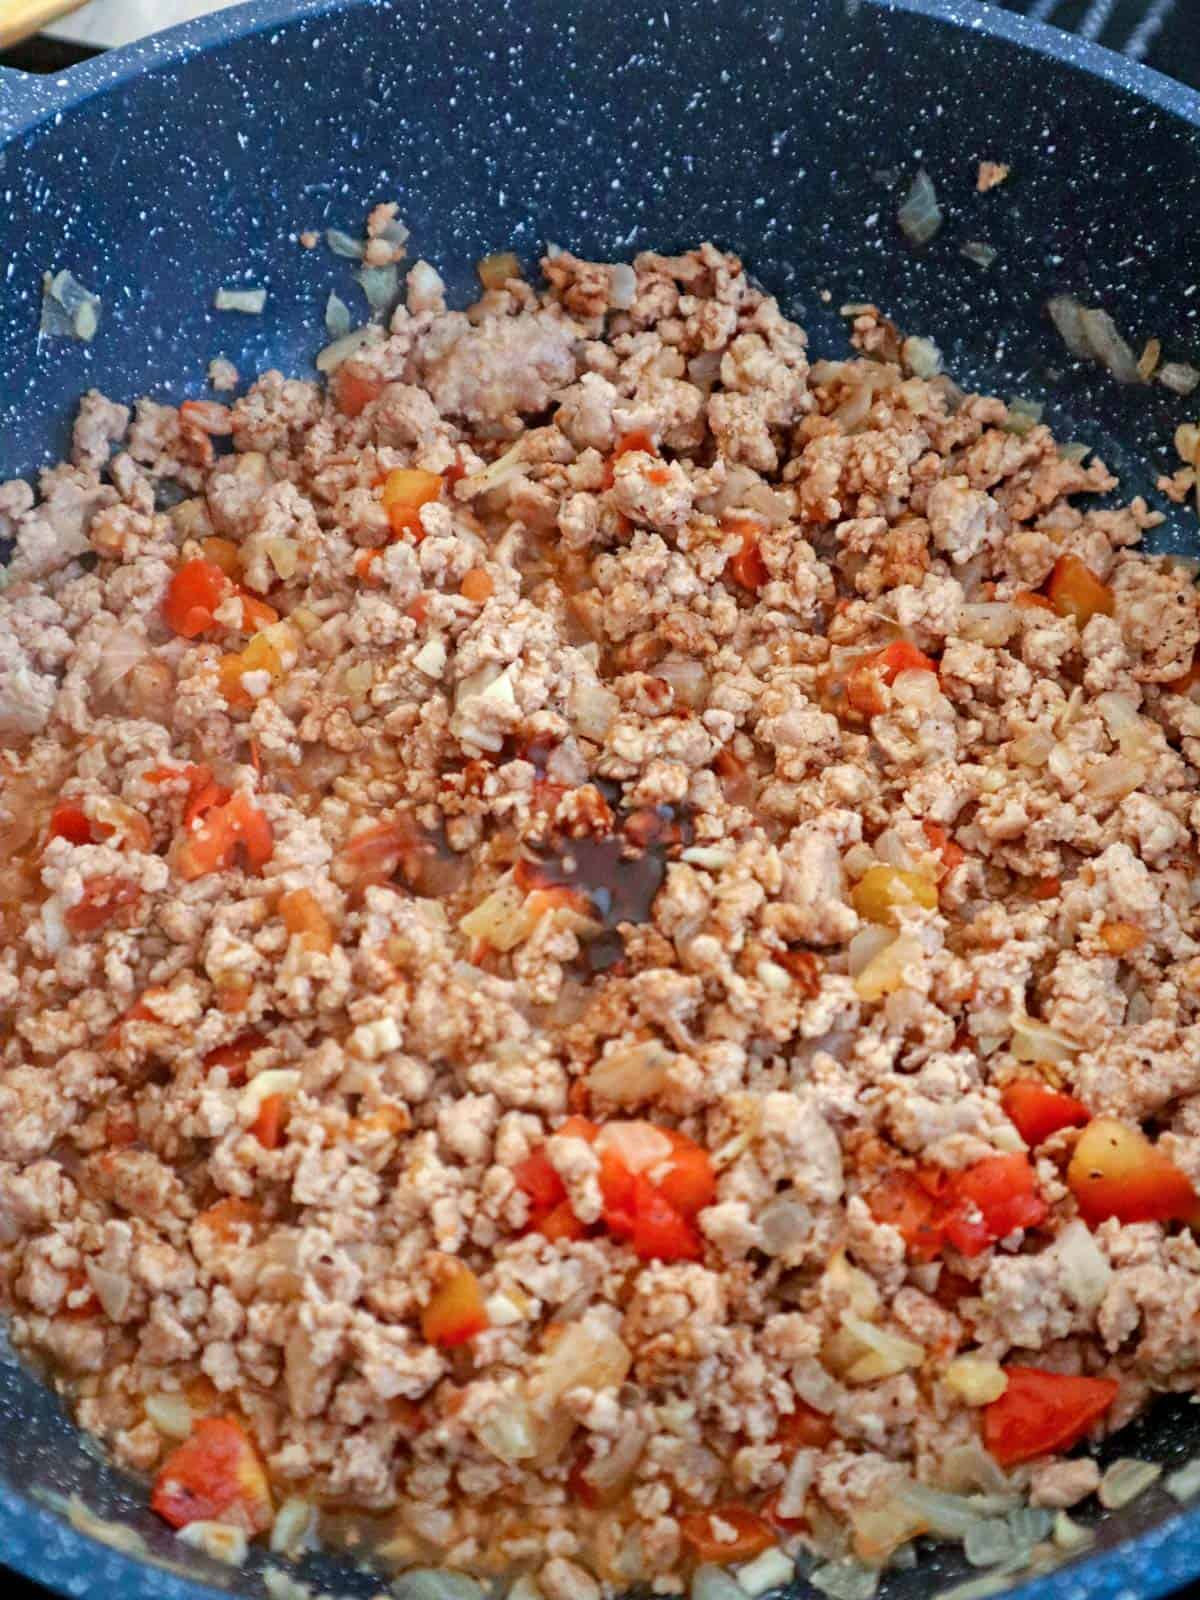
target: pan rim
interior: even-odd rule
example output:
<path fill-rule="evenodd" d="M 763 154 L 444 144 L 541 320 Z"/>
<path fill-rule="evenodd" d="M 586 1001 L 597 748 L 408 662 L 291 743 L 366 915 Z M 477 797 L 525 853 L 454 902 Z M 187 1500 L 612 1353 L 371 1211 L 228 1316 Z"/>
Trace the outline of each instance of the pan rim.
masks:
<path fill-rule="evenodd" d="M 40 79 L 0 68 L 0 146 L 35 132 L 42 123 L 154 70 L 181 64 L 209 48 L 261 32 L 367 6 L 387 11 L 398 9 L 396 0 L 250 0 L 102 55 L 62 73 Z M 61 1516 L 0 1483 L 0 1549 L 5 1567 L 61 1595 L 86 1593 L 101 1600 L 218 1600 L 235 1592 L 218 1581 L 206 1583 L 104 1545 Z M 913 13 L 967 32 L 998 38 L 1096 78 L 1200 131 L 1200 94 L 1148 67 L 1079 37 L 986 4 L 956 0 L 856 0 L 882 13 Z M 1154 1527 L 1060 1569 L 1014 1585 L 1007 1593 L 1021 1600 L 1117 1600 L 1132 1593 L 1139 1600 L 1155 1600 L 1200 1575 L 1200 1505 L 1170 1514 Z"/>

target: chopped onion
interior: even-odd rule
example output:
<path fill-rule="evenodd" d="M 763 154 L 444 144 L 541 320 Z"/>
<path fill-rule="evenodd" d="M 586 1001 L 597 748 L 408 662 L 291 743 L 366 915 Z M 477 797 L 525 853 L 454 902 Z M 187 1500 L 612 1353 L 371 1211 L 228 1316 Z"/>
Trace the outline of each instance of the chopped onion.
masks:
<path fill-rule="evenodd" d="M 850 940 L 847 953 L 849 977 L 857 978 L 881 952 L 894 942 L 898 936 L 896 930 L 874 923 L 860 929 Z"/>
<path fill-rule="evenodd" d="M 896 829 L 887 828 L 875 840 L 874 852 L 878 860 L 905 871 L 913 871 L 915 864 L 914 859 Z"/>
<path fill-rule="evenodd" d="M 774 1546 L 738 1568 L 738 1582 L 743 1591 L 754 1600 L 772 1590 L 787 1587 L 796 1576 L 796 1562 L 780 1548 Z"/>
<path fill-rule="evenodd" d="M 1081 1046 L 1047 1024 L 1027 1016 L 1019 1016 L 1013 1020 L 1011 1051 L 1016 1060 L 1026 1062 L 1062 1062 L 1071 1060 Z"/>
<path fill-rule="evenodd" d="M 706 1564 L 697 1568 L 691 1582 L 691 1600 L 745 1600 L 746 1592 L 732 1575 L 720 1566 Z"/>
<path fill-rule="evenodd" d="M 365 325 L 348 333 L 322 348 L 315 359 L 316 369 L 326 374 L 333 372 L 348 358 L 356 354 L 366 346 L 379 341 L 380 331 L 377 326 Z"/>
<path fill-rule="evenodd" d="M 468 939 L 484 941 L 497 951 L 508 952 L 529 937 L 537 918 L 527 909 L 527 893 L 513 881 L 510 874 L 506 874 L 488 896 L 477 906 L 459 920 L 459 929 Z"/>
<path fill-rule="evenodd" d="M 903 987 L 906 969 L 923 965 L 925 952 L 920 940 L 913 934 L 902 933 L 881 950 L 855 978 L 855 988 L 861 1000 L 869 1002 L 879 1000 Z"/>
<path fill-rule="evenodd" d="M 671 654 L 653 668 L 654 675 L 661 678 L 670 684 L 677 700 L 690 707 L 697 708 L 703 706 L 707 698 L 710 679 L 703 664 L 698 659 Z"/>
<path fill-rule="evenodd" d="M 1162 1465 L 1133 1458 L 1120 1458 L 1112 1463 L 1107 1469 L 1096 1492 L 1100 1504 L 1107 1509 L 1119 1509 L 1131 1503 L 1149 1489 L 1162 1474 Z"/>
<path fill-rule="evenodd" d="M 1099 1307 L 1106 1294 L 1113 1275 L 1111 1266 L 1085 1223 L 1076 1218 L 1060 1233 L 1053 1246 L 1059 1265 L 1060 1281 L 1067 1294 L 1081 1309 L 1092 1311 Z"/>
<path fill-rule="evenodd" d="M 250 288 L 244 289 L 224 287 L 218 287 L 214 299 L 214 308 L 220 312 L 237 312 L 249 315 L 259 315 L 264 310 L 268 292 L 266 288 Z"/>
<path fill-rule="evenodd" d="M 525 1395 L 509 1387 L 472 1425 L 474 1433 L 485 1447 L 502 1462 L 513 1464 L 534 1457 L 537 1449 L 533 1419 Z"/>
<path fill-rule="evenodd" d="M 391 1585 L 392 1594 L 399 1600 L 484 1600 L 484 1590 L 478 1582 L 462 1573 L 432 1568 L 415 1568 L 402 1573 Z"/>
<path fill-rule="evenodd" d="M 183 1543 L 201 1551 L 212 1559 L 220 1561 L 231 1566 L 243 1566 L 248 1553 L 248 1538 L 244 1529 L 214 1520 L 196 1520 L 179 1529 L 176 1535 Z"/>
<path fill-rule="evenodd" d="M 844 1251 L 840 1250 L 834 1253 L 822 1277 L 822 1298 L 828 1303 L 845 1303 L 860 1316 L 870 1318 L 875 1314 L 881 1303 L 879 1291 L 873 1279 L 861 1269 L 852 1265 L 846 1258 Z"/>
<path fill-rule="evenodd" d="M 960 630 L 964 638 L 994 647 L 1005 645 L 1020 626 L 1020 613 L 1016 606 L 1008 602 L 991 601 L 966 604 L 962 607 L 960 615 Z"/>
<path fill-rule="evenodd" d="M 674 1060 L 674 1054 L 657 1039 L 648 1039 L 616 1050 L 602 1058 L 587 1074 L 587 1086 L 596 1094 L 619 1105 L 630 1105 L 651 1099 L 660 1094 L 665 1085 L 668 1070 Z"/>
<path fill-rule="evenodd" d="M 153 1425 L 164 1437 L 175 1440 L 184 1440 L 190 1435 L 194 1419 L 190 1404 L 184 1395 L 178 1392 L 167 1392 L 148 1396 L 144 1407 L 147 1417 Z"/>
<path fill-rule="evenodd" d="M 248 1123 L 252 1123 L 256 1118 L 264 1100 L 273 1095 L 290 1096 L 299 1090 L 302 1079 L 301 1071 L 293 1068 L 266 1069 L 258 1074 L 242 1089 L 238 1102 L 238 1115 Z"/>
<path fill-rule="evenodd" d="M 961 246 L 960 253 L 963 257 L 985 270 L 991 267 L 997 258 L 998 252 L 994 247 L 984 241 L 967 241 Z"/>
<path fill-rule="evenodd" d="M 1146 768 L 1140 763 L 1123 755 L 1104 758 L 1089 769 L 1085 779 L 1085 786 L 1091 798 L 1099 800 L 1117 800 L 1139 788 L 1146 778 Z"/>
<path fill-rule="evenodd" d="M 624 263 L 619 263 L 610 267 L 611 286 L 610 291 L 610 300 L 613 307 L 619 310 L 629 309 L 635 302 L 637 287 L 636 273 L 631 265 Z"/>
<path fill-rule="evenodd" d="M 983 1520 L 979 1512 L 965 1496 L 938 1491 L 916 1482 L 905 1486 L 898 1497 L 922 1517 L 928 1532 L 938 1537 L 957 1540 L 962 1539 L 967 1532 Z"/>
<path fill-rule="evenodd" d="M 921 1366 L 926 1354 L 923 1346 L 892 1331 L 875 1325 L 848 1311 L 842 1313 L 840 1330 L 825 1344 L 825 1363 L 848 1384 L 870 1383 Z"/>
<path fill-rule="evenodd" d="M 1200 370 L 1190 364 L 1177 362 L 1167 362 L 1162 365 L 1157 374 L 1159 383 L 1178 395 L 1189 396 L 1200 384 Z"/>
<path fill-rule="evenodd" d="M 285 1500 L 276 1512 L 270 1533 L 269 1546 L 274 1553 L 296 1556 L 305 1550 L 314 1547 L 317 1512 L 314 1504 L 299 1497 L 292 1497 Z"/>
<path fill-rule="evenodd" d="M 999 1363 L 993 1359 L 976 1356 L 962 1356 L 950 1362 L 943 1375 L 943 1382 L 967 1405 L 982 1406 L 999 1398 L 1007 1389 L 1007 1378 Z"/>
<path fill-rule="evenodd" d="M 942 364 L 941 352 L 933 341 L 923 337 L 911 336 L 905 339 L 901 347 L 901 358 L 906 368 L 915 376 L 922 379 L 930 379 L 940 372 Z"/>
<path fill-rule="evenodd" d="M 1017 1554 L 1018 1546 L 1012 1529 L 1007 1521 L 996 1519 L 980 1519 L 963 1535 L 963 1548 L 967 1561 L 974 1566 L 985 1567 L 1011 1559 Z"/>
<path fill-rule="evenodd" d="M 372 312 L 380 315 L 387 312 L 396 301 L 399 291 L 398 267 L 394 264 L 383 266 L 365 266 L 353 275 L 364 292 Z"/>
<path fill-rule="evenodd" d="M 919 168 L 907 195 L 899 209 L 897 219 L 902 232 L 914 245 L 924 245 L 935 237 L 943 226 L 944 214 L 938 202 L 934 185 L 924 168 Z"/>
<path fill-rule="evenodd" d="M 1095 1535 L 1092 1530 L 1073 1521 L 1065 1511 L 1059 1510 L 1055 1516 L 1052 1535 L 1054 1544 L 1061 1550 L 1071 1553 L 1081 1550 L 1094 1542 Z"/>
<path fill-rule="evenodd" d="M 511 251 L 493 253 L 481 258 L 476 264 L 476 272 L 484 289 L 490 291 L 502 290 L 509 280 L 521 278 L 521 267 L 518 257 Z"/>
<path fill-rule="evenodd" d="M 1001 425 L 1003 431 L 1020 436 L 1025 435 L 1043 419 L 1044 407 L 1042 403 L 1019 397 L 1014 397 L 1007 402 L 1007 414 Z"/>
<path fill-rule="evenodd" d="M 365 242 L 352 237 L 343 231 L 335 228 L 327 228 L 325 234 L 326 241 L 330 250 L 335 254 L 346 259 L 362 259 L 365 253 Z"/>
<path fill-rule="evenodd" d="M 641 1427 L 624 1425 L 607 1453 L 594 1455 L 583 1474 L 587 1482 L 606 1493 L 624 1485 L 633 1475 L 649 1437 L 647 1430 Z"/>
<path fill-rule="evenodd" d="M 102 301 L 74 278 L 69 270 L 63 269 L 54 274 L 47 272 L 43 274 L 43 291 L 39 336 L 76 339 L 82 342 L 90 342 L 97 330 Z"/>
<path fill-rule="evenodd" d="M 817 1566 L 808 1576 L 809 1584 L 833 1600 L 871 1600 L 878 1588 L 881 1577 L 881 1570 L 851 1558 Z"/>
<path fill-rule="evenodd" d="M 1070 352 L 1079 359 L 1094 361 L 1104 366 L 1120 383 L 1134 384 L 1142 382 L 1137 363 L 1130 346 L 1118 331 L 1110 315 L 1099 308 L 1085 309 L 1072 296 L 1055 296 L 1046 304 L 1049 313 Z"/>
<path fill-rule="evenodd" d="M 1002 1493 L 1008 1489 L 1009 1481 L 994 1459 L 976 1438 L 968 1443 L 953 1447 L 947 1451 L 941 1462 L 941 1480 L 944 1487 L 961 1492 L 980 1491 L 991 1493 Z"/>
<path fill-rule="evenodd" d="M 1179 1501 L 1186 1501 L 1200 1491 L 1200 1457 L 1195 1457 L 1165 1479 L 1164 1486 L 1169 1494 Z"/>
<path fill-rule="evenodd" d="M 1044 1508 L 1022 1505 L 1009 1512 L 1007 1520 L 1017 1546 L 1031 1546 L 1050 1535 L 1054 1522 L 1054 1513 Z"/>
<path fill-rule="evenodd" d="M 106 635 L 101 656 L 92 679 L 92 691 L 97 698 L 108 694 L 116 684 L 124 679 L 148 653 L 148 643 L 140 624 L 114 625 Z"/>
<path fill-rule="evenodd" d="M 793 1193 L 784 1192 L 768 1201 L 757 1218 L 764 1252 L 772 1257 L 786 1259 L 790 1252 L 801 1250 L 805 1247 L 813 1232 L 813 1217 L 810 1208 Z"/>
<path fill-rule="evenodd" d="M 620 709 L 620 703 L 615 693 L 594 678 L 578 678 L 572 684 L 569 693 L 569 709 L 571 721 L 575 732 L 598 743 L 603 742 Z"/>
<path fill-rule="evenodd" d="M 326 330 L 331 339 L 341 339 L 351 331 L 352 321 L 350 309 L 335 291 L 331 291 L 327 300 L 324 318 Z"/>
<path fill-rule="evenodd" d="M 480 472 L 461 480 L 459 498 L 470 498 L 493 491 L 524 470 L 523 455 L 524 435 Z"/>
<path fill-rule="evenodd" d="M 1026 766 L 1037 767 L 1044 766 L 1058 743 L 1057 739 L 1053 731 L 1042 726 L 1036 726 L 1013 740 L 1009 747 L 1009 753 L 1018 764 Z"/>

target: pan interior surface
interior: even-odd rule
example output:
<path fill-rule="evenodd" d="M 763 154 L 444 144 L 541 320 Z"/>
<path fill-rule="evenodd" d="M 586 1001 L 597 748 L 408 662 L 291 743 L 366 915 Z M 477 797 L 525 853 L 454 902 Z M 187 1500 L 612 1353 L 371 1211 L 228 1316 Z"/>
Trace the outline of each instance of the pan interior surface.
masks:
<path fill-rule="evenodd" d="M 625 259 L 644 248 L 672 251 L 708 239 L 739 253 L 825 356 L 846 351 L 844 302 L 875 301 L 907 331 L 932 337 L 963 386 L 1042 401 L 1056 433 L 1096 447 L 1133 495 L 1176 466 L 1171 439 L 1190 406 L 1162 388 L 1120 388 L 1103 372 L 1070 362 L 1043 309 L 1057 292 L 1106 308 L 1137 350 L 1153 334 L 1170 360 L 1200 356 L 1200 223 L 1194 201 L 1200 101 L 1145 74 L 1105 66 L 1102 53 L 950 0 L 807 0 L 804 5 L 602 0 L 566 13 L 557 0 L 299 4 L 267 0 L 96 62 L 36 95 L 0 80 L 0 194 L 0 482 L 62 457 L 77 396 L 92 386 L 125 401 L 143 393 L 174 402 L 201 392 L 208 360 L 224 354 L 246 375 L 271 367 L 309 377 L 331 288 L 367 315 L 347 262 L 296 243 L 302 229 L 358 228 L 371 203 L 394 198 L 411 232 L 410 253 L 432 260 L 462 304 L 477 257 L 510 248 L 531 264 L 550 240 L 594 259 Z M 262 1557 L 235 1574 L 180 1546 L 142 1506 L 142 1491 L 95 1459 L 35 1378 L 9 1360 L 0 1365 L 0 1552 L 8 1563 L 66 1594 L 197 1597 L 215 1588 L 261 1593 Z M 1200 1512 L 1184 1515 L 1161 1488 L 1098 1523 L 1096 1546 L 1074 1566 L 1035 1580 L 1028 1594 L 1153 1597 L 1200 1572 Z M 100 330 L 91 345 L 38 340 L 42 272 L 66 268 L 103 300 Z M 1107 1451 L 1179 1464 L 1200 1452 L 1200 1413 L 1183 1399 L 1162 1403 Z M 918 166 L 930 172 L 947 215 L 939 237 L 917 252 L 898 233 L 895 212 Z M 59 1514 L 69 1496 L 139 1534 L 168 1571 L 81 1538 Z M 971 1574 L 956 1554 L 930 1551 L 929 1562 L 888 1576 L 885 1593 L 914 1600 Z M 316 1556 L 301 1575 L 317 1590 L 374 1595 L 380 1579 Z M 1151 546 L 1200 555 L 1194 511 L 1169 511 Z M 219 286 L 267 288 L 261 317 L 214 311 Z M 974 190 L 979 160 L 1010 162 L 1012 179 L 990 195 Z M 985 271 L 960 254 L 971 240 L 998 252 Z"/>

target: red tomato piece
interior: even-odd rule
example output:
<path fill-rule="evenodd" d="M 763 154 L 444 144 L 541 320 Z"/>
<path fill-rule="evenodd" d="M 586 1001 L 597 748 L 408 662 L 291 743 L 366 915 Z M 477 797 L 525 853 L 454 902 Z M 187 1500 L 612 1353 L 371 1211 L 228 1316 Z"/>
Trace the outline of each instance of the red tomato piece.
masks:
<path fill-rule="evenodd" d="M 71 801 L 59 801 L 51 815 L 49 827 L 49 838 L 63 837 L 67 839 L 73 844 L 80 845 L 94 842 L 91 822 L 78 803 Z"/>
<path fill-rule="evenodd" d="M 467 1342 L 489 1326 L 480 1283 L 474 1272 L 461 1262 L 453 1262 L 422 1313 L 422 1331 L 427 1342 L 445 1347 L 453 1347 Z"/>
<path fill-rule="evenodd" d="M 215 611 L 231 588 L 228 578 L 215 563 L 197 558 L 183 564 L 173 576 L 163 606 L 164 619 L 174 632 L 187 638 L 197 637 L 213 626 Z"/>
<path fill-rule="evenodd" d="M 695 1227 L 675 1209 L 655 1185 L 641 1173 L 634 1179 L 634 1204 L 633 1223 L 630 1241 L 636 1254 L 643 1260 L 700 1260 L 703 1255 L 703 1242 Z"/>
<path fill-rule="evenodd" d="M 716 1176 L 709 1153 L 686 1136 L 677 1132 L 667 1132 L 674 1149 L 666 1172 L 656 1171 L 655 1184 L 658 1190 L 684 1218 L 693 1219 L 699 1211 L 713 1204 L 716 1196 Z"/>
<path fill-rule="evenodd" d="M 1136 1127 L 1103 1116 L 1090 1122 L 1075 1146 L 1066 1179 L 1085 1220 L 1092 1227 L 1111 1215 L 1124 1223 L 1191 1219 L 1198 1201 L 1188 1177 Z"/>
<path fill-rule="evenodd" d="M 257 872 L 270 858 L 273 848 L 273 834 L 268 820 L 245 791 L 239 792 L 223 802 L 214 799 L 194 820 L 176 855 L 176 869 L 187 882 L 214 871 L 231 869 L 235 864 L 241 851 L 248 871 Z M 205 791 L 193 802 L 192 811 L 209 797 Z"/>
<path fill-rule="evenodd" d="M 277 1093 L 268 1095 L 263 1099 L 256 1118 L 249 1131 L 265 1149 L 273 1150 L 279 1147 L 283 1141 L 285 1114 L 285 1103 L 283 1095 Z"/>
<path fill-rule="evenodd" d="M 1014 1081 L 1004 1089 L 1001 1096 L 1002 1107 L 1029 1146 L 1036 1147 L 1055 1133 L 1067 1127 L 1083 1127 L 1090 1119 L 1090 1114 L 1083 1104 L 1069 1095 L 1053 1089 L 1040 1080 L 1027 1079 Z"/>
<path fill-rule="evenodd" d="M 515 1183 L 530 1197 L 534 1211 L 550 1211 L 566 1198 L 566 1190 L 559 1175 L 550 1162 L 543 1147 L 538 1147 L 512 1170 Z"/>
<path fill-rule="evenodd" d="M 141 888 L 129 880 L 113 875 L 99 875 L 84 881 L 83 898 L 67 910 L 64 919 L 68 929 L 73 935 L 97 932 L 116 920 L 127 925 L 141 896 Z"/>
<path fill-rule="evenodd" d="M 875 1220 L 894 1226 L 904 1239 L 909 1255 L 916 1261 L 933 1261 L 941 1253 L 944 1242 L 940 1217 L 941 1208 L 934 1196 L 913 1172 L 899 1169 L 887 1174 L 867 1196 L 867 1202 Z"/>
<path fill-rule="evenodd" d="M 802 1516 L 785 1517 L 779 1513 L 779 1504 L 782 1497 L 782 1490 L 775 1490 L 763 1504 L 763 1515 L 772 1527 L 785 1534 L 796 1534 L 804 1532 L 808 1526 L 807 1519 Z"/>
<path fill-rule="evenodd" d="M 266 1043 L 261 1034 L 252 1031 L 241 1035 L 238 1039 L 215 1048 L 204 1057 L 203 1066 L 206 1073 L 221 1067 L 226 1070 L 230 1087 L 240 1087 L 246 1082 L 246 1070 L 249 1057 Z"/>
<path fill-rule="evenodd" d="M 1061 616 L 1073 616 L 1081 629 L 1095 614 L 1113 615 L 1114 599 L 1112 591 L 1080 558 L 1072 554 L 1064 554 L 1057 561 L 1046 588 L 1047 597 L 1054 610 Z"/>
<path fill-rule="evenodd" d="M 636 1200 L 636 1185 L 634 1176 L 612 1149 L 603 1149 L 601 1155 L 599 1182 L 604 1204 L 604 1223 L 616 1237 L 627 1238 L 632 1235 Z"/>
<path fill-rule="evenodd" d="M 195 1425 L 189 1438 L 168 1454 L 156 1479 L 151 1498 L 152 1509 L 173 1527 L 182 1528 L 195 1521 L 215 1520 L 238 1526 L 251 1535 L 265 1531 L 274 1517 L 266 1471 L 245 1429 L 235 1418 L 206 1418 Z"/>
<path fill-rule="evenodd" d="M 587 1229 L 575 1214 L 569 1202 L 564 1199 L 541 1218 L 538 1224 L 538 1230 L 543 1236 L 552 1241 L 581 1239 L 586 1237 Z"/>
<path fill-rule="evenodd" d="M 802 1448 L 825 1449 L 838 1435 L 830 1418 L 797 1397 L 793 1411 L 782 1417 L 774 1439 L 788 1455 Z"/>
<path fill-rule="evenodd" d="M 1120 1388 L 1115 1380 L 1061 1374 L 1023 1366 L 1005 1367 L 1008 1385 L 1003 1395 L 983 1408 L 983 1438 L 988 1451 L 1003 1468 L 1037 1457 L 1070 1449 L 1111 1406 Z"/>
<path fill-rule="evenodd" d="M 977 1255 L 990 1244 L 1017 1229 L 1035 1226 L 1047 1217 L 1048 1207 L 1037 1191 L 1034 1172 L 1025 1154 L 991 1156 L 954 1175 L 950 1187 L 951 1201 L 948 1214 L 942 1225 L 945 1238 L 965 1256 Z"/>
<path fill-rule="evenodd" d="M 966 854 L 960 846 L 952 840 L 944 827 L 931 821 L 924 821 L 922 827 L 931 848 L 941 856 L 943 875 L 949 874 L 966 859 Z"/>
<path fill-rule="evenodd" d="M 345 364 L 337 370 L 333 385 L 335 405 L 343 415 L 353 418 L 358 417 L 367 405 L 379 398 L 384 386 L 383 380 L 377 377 L 361 374 Z"/>
<path fill-rule="evenodd" d="M 742 1506 L 722 1505 L 707 1511 L 690 1514 L 679 1519 L 682 1537 L 701 1561 L 723 1564 L 745 1561 L 778 1543 L 776 1533 L 764 1518 Z M 735 1530 L 733 1540 L 719 1536 L 728 1528 Z"/>
<path fill-rule="evenodd" d="M 602 488 L 611 489 L 615 480 L 614 464 L 617 459 L 624 454 L 636 451 L 655 455 L 659 452 L 650 435 L 643 431 L 636 431 L 622 436 L 618 439 L 613 451 L 605 462 Z"/>
<path fill-rule="evenodd" d="M 759 543 L 763 529 L 756 523 L 738 521 L 727 523 L 728 531 L 739 534 L 741 541 L 741 547 L 731 558 L 728 564 L 729 573 L 739 585 L 755 593 L 769 581 L 770 573 L 760 552 Z"/>
<path fill-rule="evenodd" d="M 898 640 L 879 651 L 873 659 L 880 671 L 885 683 L 890 686 L 900 672 L 914 670 L 937 672 L 937 663 L 909 641 Z"/>

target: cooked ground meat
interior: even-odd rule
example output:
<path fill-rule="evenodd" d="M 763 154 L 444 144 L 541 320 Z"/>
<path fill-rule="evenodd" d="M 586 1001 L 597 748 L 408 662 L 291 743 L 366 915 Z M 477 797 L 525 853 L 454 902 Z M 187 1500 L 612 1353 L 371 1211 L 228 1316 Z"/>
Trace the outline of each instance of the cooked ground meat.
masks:
<path fill-rule="evenodd" d="M 805 336 L 726 254 L 710 246 L 617 269 L 556 254 L 542 295 L 512 277 L 465 313 L 446 310 L 438 274 L 417 262 L 389 330 L 319 386 L 267 372 L 232 404 L 83 401 L 72 462 L 0 489 L 0 529 L 17 541 L 1 612 L 0 1274 L 13 1328 L 119 1462 L 154 1478 L 153 1504 L 169 1521 L 263 1532 L 289 1497 L 373 1514 L 389 1559 L 483 1573 L 532 1566 L 549 1600 L 585 1600 L 641 1582 L 677 1591 L 697 1560 L 736 1560 L 797 1541 L 883 1563 L 920 1518 L 879 1519 L 911 1480 L 953 1490 L 990 1485 L 998 1464 L 1041 1505 L 1073 1504 L 1097 1479 L 1058 1453 L 1200 1375 L 1200 1252 L 1190 1230 L 1200 1178 L 1200 947 L 1195 906 L 1200 611 L 1190 582 L 1132 547 L 1160 518 L 1145 505 L 1087 511 L 1076 500 L 1114 485 L 1102 462 L 1064 459 L 1046 427 L 1010 428 L 1005 405 L 905 371 L 897 330 L 872 308 L 854 320 L 855 359 L 808 364 Z"/>

